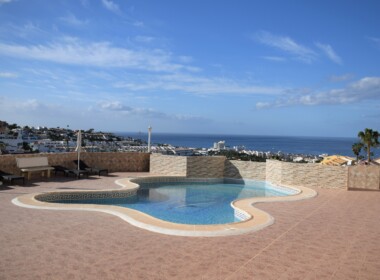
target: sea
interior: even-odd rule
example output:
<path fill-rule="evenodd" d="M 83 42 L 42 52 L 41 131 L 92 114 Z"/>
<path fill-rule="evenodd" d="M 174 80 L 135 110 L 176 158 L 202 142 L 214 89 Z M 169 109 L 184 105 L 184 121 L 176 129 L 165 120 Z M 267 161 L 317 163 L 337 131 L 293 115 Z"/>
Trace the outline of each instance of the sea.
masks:
<path fill-rule="evenodd" d="M 354 156 L 352 149 L 352 145 L 360 140 L 356 138 L 330 137 L 311 137 L 289 136 L 270 136 L 248 135 L 209 134 L 189 134 L 167 133 L 156 133 L 152 132 L 151 139 L 152 144 L 169 144 L 180 147 L 203 148 L 209 148 L 213 147 L 214 142 L 225 141 L 227 147 L 233 148 L 235 146 L 243 146 L 248 150 L 277 153 L 278 152 L 305 155 L 322 155 L 320 154 Z M 148 133 L 138 132 L 115 132 L 115 135 L 126 137 L 131 137 L 135 139 L 148 140 Z M 380 149 L 374 149 L 375 157 L 380 155 Z M 364 156 L 364 151 L 361 152 Z"/>

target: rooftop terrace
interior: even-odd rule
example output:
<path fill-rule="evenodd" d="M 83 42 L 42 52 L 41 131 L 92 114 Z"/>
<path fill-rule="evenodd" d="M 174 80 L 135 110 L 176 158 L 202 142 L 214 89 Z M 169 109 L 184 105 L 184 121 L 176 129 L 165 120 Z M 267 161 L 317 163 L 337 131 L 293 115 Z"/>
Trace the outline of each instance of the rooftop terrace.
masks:
<path fill-rule="evenodd" d="M 107 177 L 93 177 L 89 179 L 75 180 L 71 178 L 56 177 L 46 181 L 41 180 L 28 182 L 25 186 L 0 186 L 0 271 L 1 279 L 266 279 L 377 279 L 380 272 L 380 225 L 379 221 L 380 205 L 380 192 L 368 191 L 348 191 L 344 189 L 330 189 L 316 188 L 318 196 L 312 199 L 292 202 L 278 202 L 255 205 L 270 214 L 276 219 L 274 224 L 259 231 L 242 235 L 223 237 L 179 237 L 150 232 L 133 226 L 115 216 L 97 212 L 39 210 L 23 208 L 13 205 L 11 200 L 23 194 L 59 190 L 82 189 L 107 189 L 116 188 L 114 181 L 120 178 L 145 176 L 150 173 L 137 173 L 115 172 Z"/>

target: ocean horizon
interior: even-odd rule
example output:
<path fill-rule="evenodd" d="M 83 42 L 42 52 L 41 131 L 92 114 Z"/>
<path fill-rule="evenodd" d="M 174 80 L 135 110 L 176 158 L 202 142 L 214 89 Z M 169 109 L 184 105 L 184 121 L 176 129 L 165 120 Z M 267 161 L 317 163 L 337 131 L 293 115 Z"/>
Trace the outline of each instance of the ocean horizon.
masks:
<path fill-rule="evenodd" d="M 151 140 L 153 144 L 170 144 L 178 147 L 201 148 L 209 148 L 213 147 L 214 142 L 225 141 L 227 147 L 242 146 L 249 150 L 251 150 L 276 153 L 280 151 L 284 153 L 311 155 L 316 155 L 327 154 L 331 155 L 336 154 L 354 157 L 352 150 L 352 145 L 360 140 L 358 138 L 350 137 L 323 137 L 301 136 L 272 136 L 250 135 L 214 134 L 196 134 L 152 132 Z M 148 139 L 148 132 L 114 132 L 115 135 L 126 137 L 130 137 L 147 141 Z M 379 149 L 373 149 L 375 156 L 379 156 Z M 364 149 L 361 154 L 365 156 Z"/>

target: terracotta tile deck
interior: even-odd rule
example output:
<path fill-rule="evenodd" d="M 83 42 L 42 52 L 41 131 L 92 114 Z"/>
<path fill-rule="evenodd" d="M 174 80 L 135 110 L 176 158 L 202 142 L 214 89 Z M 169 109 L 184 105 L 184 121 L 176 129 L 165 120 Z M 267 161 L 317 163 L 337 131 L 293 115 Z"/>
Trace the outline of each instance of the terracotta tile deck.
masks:
<path fill-rule="evenodd" d="M 135 173 L 115 173 L 108 177 L 94 177 L 79 180 L 60 178 L 53 178 L 48 181 L 39 181 L 24 186 L 0 187 L 0 279 L 203 279 L 379 279 L 380 271 L 380 192 L 353 191 L 326 189 L 317 189 L 319 195 L 315 198 L 301 201 L 258 204 L 258 207 L 270 213 L 275 219 L 275 224 L 260 231 L 243 235 L 224 237 L 181 237 L 162 235 L 137 228 L 112 215 L 95 212 L 37 210 L 14 206 L 10 200 L 22 194 L 67 189 L 95 189 L 116 188 L 114 181 L 119 178 L 140 176 Z"/>

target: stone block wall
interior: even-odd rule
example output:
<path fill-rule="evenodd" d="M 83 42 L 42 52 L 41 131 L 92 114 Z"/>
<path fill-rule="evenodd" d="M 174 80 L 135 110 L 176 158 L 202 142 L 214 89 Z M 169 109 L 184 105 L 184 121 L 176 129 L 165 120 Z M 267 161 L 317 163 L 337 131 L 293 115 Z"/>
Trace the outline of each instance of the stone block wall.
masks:
<path fill-rule="evenodd" d="M 347 188 L 350 189 L 361 189 L 376 190 L 380 190 L 380 167 L 376 166 L 352 166 L 354 167 L 349 167 L 348 172 L 348 184 Z"/>
<path fill-rule="evenodd" d="M 224 173 L 224 177 L 229 178 L 238 178 L 236 179 L 244 178 L 260 180 L 266 180 L 266 163 L 264 162 L 241 161 L 235 160 L 226 160 L 225 165 Z"/>
<path fill-rule="evenodd" d="M 186 176 L 187 174 L 187 157 L 181 156 L 169 156 L 158 154 L 151 154 L 150 159 L 150 173 L 159 175 L 170 176 Z"/>
<path fill-rule="evenodd" d="M 325 188 L 346 188 L 348 179 L 348 167 L 340 166 L 326 166 L 318 164 L 302 164 L 283 162 L 272 160 L 267 160 L 266 171 L 266 179 L 272 183 L 299 186 L 319 188 L 317 187 Z"/>
<path fill-rule="evenodd" d="M 82 152 L 80 158 L 90 166 L 96 166 L 109 169 L 109 172 L 149 172 L 149 154 L 145 153 L 119 153 L 115 152 L 105 153 L 92 153 Z M 72 169 L 77 168 L 73 160 L 77 160 L 77 153 L 74 152 L 70 153 L 49 153 L 29 154 L 7 155 L 0 155 L 0 170 L 14 174 L 20 174 L 20 170 L 17 166 L 16 161 L 16 157 L 48 157 L 49 165 L 60 165 Z"/>
<path fill-rule="evenodd" d="M 303 186 L 317 188 L 347 188 L 347 177 L 348 167 L 326 166 L 316 164 L 302 164 L 290 163 L 273 160 L 267 160 L 267 162 L 233 161 L 226 160 L 225 157 L 196 157 L 172 156 L 157 154 L 151 154 L 150 172 L 153 174 L 171 176 L 184 176 L 192 178 L 245 178 L 261 180 L 267 180 L 273 183 L 297 186 Z"/>
<path fill-rule="evenodd" d="M 104 152 L 94 153 L 90 153 L 82 153 L 81 158 L 90 166 L 97 166 L 105 168 L 108 168 L 110 172 L 149 172 L 150 160 L 150 153 L 128 152 Z"/>
<path fill-rule="evenodd" d="M 262 180 L 266 180 L 276 184 L 299 186 L 329 188 L 368 189 L 380 190 L 380 167 L 374 166 L 356 166 L 352 167 L 330 166 L 325 166 L 317 164 L 300 164 L 269 160 L 265 163 L 245 161 L 230 161 L 222 157 L 189 157 L 142 153 L 122 153 L 118 152 L 98 153 L 83 152 L 80 157 L 90 166 L 108 168 L 110 172 L 150 172 L 157 175 L 172 176 L 181 176 L 195 178 L 246 178 Z M 77 168 L 73 161 L 77 159 L 77 153 L 43 153 L 39 154 L 0 155 L 0 170 L 15 174 L 21 174 L 16 164 L 16 157 L 32 157 L 47 156 L 50 165 L 61 165 L 68 168 Z"/>
<path fill-rule="evenodd" d="M 176 156 L 156 154 L 151 154 L 150 172 L 153 174 L 171 176 L 183 176 L 193 178 L 222 178 L 223 176 L 225 157 L 196 157 Z"/>
<path fill-rule="evenodd" d="M 224 167 L 226 159 L 224 156 L 217 156 L 215 157 L 187 157 L 187 177 L 192 178 L 224 178 Z"/>
<path fill-rule="evenodd" d="M 22 175 L 18 167 L 17 168 L 16 158 L 22 158 L 43 157 L 48 157 L 48 161 L 49 165 L 61 165 L 70 168 L 74 168 L 74 164 L 75 163 L 71 162 L 77 158 L 77 153 L 62 153 L 58 154 L 52 153 L 43 153 L 39 154 L 21 154 L 13 155 L 15 154 L 9 155 L 0 155 L 0 170 L 17 175 Z"/>
<path fill-rule="evenodd" d="M 282 162 L 274 160 L 267 160 L 266 163 L 266 180 L 276 184 L 281 184 L 282 178 Z"/>

